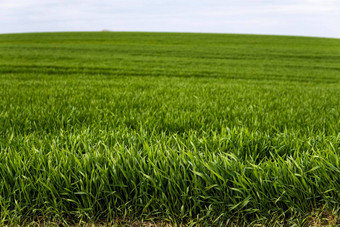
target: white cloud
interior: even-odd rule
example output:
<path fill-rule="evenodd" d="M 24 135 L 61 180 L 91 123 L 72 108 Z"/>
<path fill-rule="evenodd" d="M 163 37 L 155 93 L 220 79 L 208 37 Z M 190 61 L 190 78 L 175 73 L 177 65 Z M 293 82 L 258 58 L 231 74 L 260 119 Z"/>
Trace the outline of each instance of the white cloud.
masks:
<path fill-rule="evenodd" d="M 242 0 L 236 1 L 212 0 L 92 0 L 3 0 L 0 3 L 0 33 L 42 31 L 74 31 L 87 30 L 98 31 L 103 29 L 133 31 L 169 31 L 243 33 L 303 35 L 334 37 L 340 37 L 340 32 L 337 28 L 340 23 L 340 1 L 334 0 L 284 0 L 280 1 L 260 0 Z"/>

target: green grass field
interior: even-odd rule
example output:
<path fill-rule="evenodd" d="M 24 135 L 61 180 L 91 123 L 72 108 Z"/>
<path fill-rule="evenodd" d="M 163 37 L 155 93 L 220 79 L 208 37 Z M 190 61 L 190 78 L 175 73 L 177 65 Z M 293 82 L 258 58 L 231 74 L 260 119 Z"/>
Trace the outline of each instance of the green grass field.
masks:
<path fill-rule="evenodd" d="M 112 223 L 116 220 L 131 221 L 151 220 L 157 223 L 216 225 L 222 224 L 309 225 L 314 222 L 339 225 L 340 188 L 340 39 L 274 36 L 164 33 L 127 33 L 104 32 L 100 33 L 58 33 L 0 34 L 0 225 L 51 222 L 58 224 L 87 223 Z"/>

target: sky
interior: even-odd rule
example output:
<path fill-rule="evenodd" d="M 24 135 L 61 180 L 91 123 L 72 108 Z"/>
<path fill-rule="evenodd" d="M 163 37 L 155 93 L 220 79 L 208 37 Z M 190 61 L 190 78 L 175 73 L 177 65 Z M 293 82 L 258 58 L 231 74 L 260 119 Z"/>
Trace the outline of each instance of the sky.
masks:
<path fill-rule="evenodd" d="M 259 34 L 292 35 L 330 37 L 340 38 L 340 0 L 0 0 L 0 33 L 42 32 L 61 31 L 100 31 L 104 30 L 117 31 L 149 31 L 182 32 L 234 33 Z"/>

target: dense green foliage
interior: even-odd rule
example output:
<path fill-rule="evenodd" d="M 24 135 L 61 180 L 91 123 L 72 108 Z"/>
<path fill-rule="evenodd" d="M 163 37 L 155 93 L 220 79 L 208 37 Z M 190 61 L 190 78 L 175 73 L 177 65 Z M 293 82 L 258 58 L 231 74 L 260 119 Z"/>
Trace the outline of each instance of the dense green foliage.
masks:
<path fill-rule="evenodd" d="M 206 34 L 146 33 L 103 33 L 57 33 L 0 35 L 0 223 L 11 223 L 39 219 L 69 222 L 111 220 L 116 217 L 131 219 L 157 218 L 174 223 L 182 222 L 223 223 L 229 221 L 243 223 L 293 222 L 306 223 L 306 215 L 321 209 L 336 215 L 340 205 L 340 40 L 300 37 Z"/>

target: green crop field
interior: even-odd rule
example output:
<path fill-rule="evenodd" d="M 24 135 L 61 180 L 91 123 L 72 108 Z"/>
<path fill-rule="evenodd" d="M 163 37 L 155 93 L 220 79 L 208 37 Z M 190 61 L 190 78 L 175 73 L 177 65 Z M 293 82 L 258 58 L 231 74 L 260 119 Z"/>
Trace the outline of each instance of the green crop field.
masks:
<path fill-rule="evenodd" d="M 285 225 L 340 224 L 340 39 L 273 36 L 210 34 L 100 32 L 96 33 L 55 33 L 1 34 L 0 40 L 0 225 L 52 223 L 62 225 L 81 223 L 134 223 L 224 225 Z"/>

